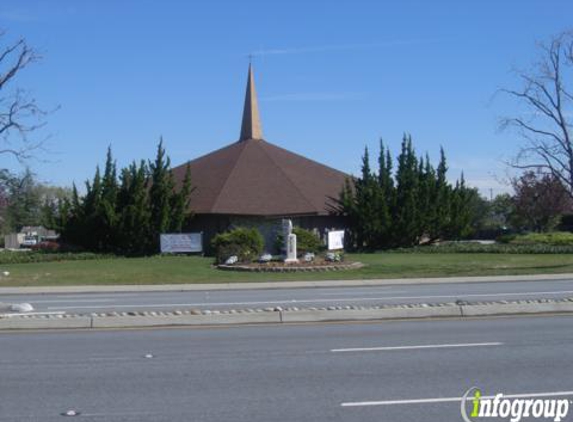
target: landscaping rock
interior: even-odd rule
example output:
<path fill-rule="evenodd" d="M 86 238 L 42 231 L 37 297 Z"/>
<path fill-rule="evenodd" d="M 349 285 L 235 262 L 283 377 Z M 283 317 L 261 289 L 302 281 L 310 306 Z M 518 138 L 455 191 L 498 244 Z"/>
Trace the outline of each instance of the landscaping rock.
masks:
<path fill-rule="evenodd" d="M 238 257 L 234 255 L 230 257 L 225 261 L 225 265 L 232 265 L 237 263 L 238 261 Z"/>

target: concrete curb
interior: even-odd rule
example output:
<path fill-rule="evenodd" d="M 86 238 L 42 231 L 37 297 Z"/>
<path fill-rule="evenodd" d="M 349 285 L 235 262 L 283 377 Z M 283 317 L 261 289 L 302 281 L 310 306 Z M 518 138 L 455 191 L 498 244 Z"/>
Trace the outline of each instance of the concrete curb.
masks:
<path fill-rule="evenodd" d="M 477 317 L 484 316 L 530 314 L 561 313 L 573 313 L 573 302 L 569 301 L 522 301 L 520 302 L 511 302 L 499 304 L 498 303 L 486 304 L 469 304 L 460 307 L 464 317 Z"/>
<path fill-rule="evenodd" d="M 127 316 L 103 317 L 92 317 L 92 328 L 113 328 L 136 327 L 173 326 L 220 325 L 251 324 L 274 323 L 281 323 L 279 312 L 265 312 L 263 313 L 241 314 L 198 315 L 188 315 L 144 316 L 139 317 Z"/>
<path fill-rule="evenodd" d="M 524 300 L 519 301 L 439 303 L 433 304 L 395 305 L 364 307 L 353 306 L 299 309 L 295 308 L 277 308 L 214 311 L 206 310 L 193 310 L 166 312 L 112 312 L 108 314 L 72 315 L 26 315 L 16 314 L 0 316 L 0 330 L 53 329 L 129 328 L 171 326 L 203 326 L 253 324 L 266 324 L 339 321 L 375 321 L 413 319 L 482 317 L 509 315 L 553 314 L 573 314 L 573 297 L 564 299 Z"/>
<path fill-rule="evenodd" d="M 0 330 L 15 330 L 38 329 L 81 329 L 92 328 L 91 318 L 88 316 L 77 316 L 65 318 L 61 316 L 52 318 L 47 316 L 41 317 L 14 316 L 7 318 L 0 318 Z"/>
<path fill-rule="evenodd" d="M 280 289 L 335 287 L 359 287 L 401 285 L 421 285 L 463 283 L 515 282 L 565 280 L 573 280 L 573 274 L 565 274 L 527 275 L 458 277 L 432 278 L 375 279 L 335 280 L 307 281 L 254 282 L 240 283 L 183 284 L 133 285 L 108 285 L 56 286 L 0 287 L 0 295 L 41 294 L 72 293 L 96 293 L 139 292 L 207 291 L 226 290 Z"/>
<path fill-rule="evenodd" d="M 363 309 L 337 310 L 333 311 L 329 310 L 303 310 L 296 312 L 287 311 L 283 312 L 282 322 L 316 322 L 339 321 L 356 321 L 379 320 L 432 318 L 449 317 L 461 317 L 462 315 L 459 306 L 436 306 L 434 307 L 389 308 L 373 309 Z"/>

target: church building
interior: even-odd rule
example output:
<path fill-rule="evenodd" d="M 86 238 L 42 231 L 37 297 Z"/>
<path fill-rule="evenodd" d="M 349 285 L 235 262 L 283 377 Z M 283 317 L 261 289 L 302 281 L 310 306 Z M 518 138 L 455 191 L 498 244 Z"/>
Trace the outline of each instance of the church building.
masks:
<path fill-rule="evenodd" d="M 249 67 L 241 129 L 238 141 L 174 168 L 173 173 L 178 184 L 182 182 L 189 163 L 194 190 L 191 196 L 191 208 L 194 213 L 191 231 L 203 233 L 204 248 L 208 250 L 210 241 L 215 234 L 237 227 L 257 227 L 265 239 L 265 246 L 268 252 L 273 252 L 276 235 L 281 229 L 281 219 L 290 218 L 294 225 L 311 230 L 317 230 L 322 237 L 327 230 L 344 228 L 344 219 L 332 214 L 332 209 L 344 185 L 347 174 L 294 153 L 266 141 L 263 135 L 258 106 L 252 66 Z"/>

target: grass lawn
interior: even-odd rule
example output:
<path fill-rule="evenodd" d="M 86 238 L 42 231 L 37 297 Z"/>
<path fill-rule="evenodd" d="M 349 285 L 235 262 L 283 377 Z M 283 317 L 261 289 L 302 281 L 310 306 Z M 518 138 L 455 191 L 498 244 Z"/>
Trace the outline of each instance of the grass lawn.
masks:
<path fill-rule="evenodd" d="M 457 253 L 423 254 L 375 253 L 377 254 L 347 254 L 348 259 L 365 263 L 366 267 L 361 269 L 336 272 L 280 274 L 270 273 L 248 273 L 223 271 L 211 268 L 212 259 L 197 257 L 170 257 L 160 256 L 148 258 L 125 258 L 82 261 L 71 261 L 0 265 L 0 271 L 10 271 L 10 277 L 0 277 L 0 286 L 84 285 L 127 284 L 160 284 L 246 282 L 289 280 L 312 280 L 432 277 L 444 276 L 503 275 L 558 273 L 573 272 L 573 254 L 467 254 Z"/>

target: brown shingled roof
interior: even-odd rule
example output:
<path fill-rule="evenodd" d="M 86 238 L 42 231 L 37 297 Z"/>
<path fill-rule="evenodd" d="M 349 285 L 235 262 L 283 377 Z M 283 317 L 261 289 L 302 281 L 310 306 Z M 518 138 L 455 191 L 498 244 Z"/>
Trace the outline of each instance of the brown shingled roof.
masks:
<path fill-rule="evenodd" d="M 344 184 L 346 174 L 262 140 L 249 139 L 235 143 L 189 162 L 191 173 L 192 183 L 195 188 L 191 198 L 191 209 L 198 214 L 218 214 L 276 216 L 299 215 L 327 215 L 333 198 L 337 198 Z M 172 169 L 176 180 L 180 182 L 185 174 L 186 164 Z"/>
<path fill-rule="evenodd" d="M 240 141 L 189 162 L 192 182 L 195 189 L 191 197 L 191 208 L 197 214 L 218 214 L 272 216 L 314 215 L 327 215 L 333 204 L 333 198 L 337 198 L 344 185 L 346 174 L 271 144 L 263 140 L 255 88 L 252 66 L 249 66 L 247 85 L 241 130 Z M 172 169 L 177 183 L 181 184 L 186 172 L 186 164 Z"/>

